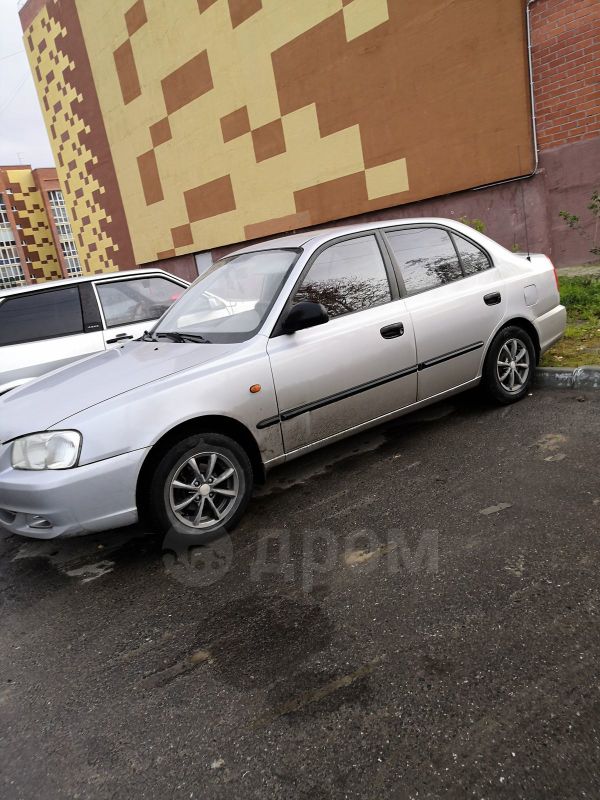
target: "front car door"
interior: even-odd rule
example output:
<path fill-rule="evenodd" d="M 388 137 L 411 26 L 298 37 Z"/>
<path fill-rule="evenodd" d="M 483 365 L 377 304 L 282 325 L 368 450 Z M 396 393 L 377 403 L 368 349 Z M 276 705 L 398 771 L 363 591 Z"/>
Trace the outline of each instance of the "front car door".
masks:
<path fill-rule="evenodd" d="M 506 304 L 500 275 L 491 258 L 480 246 L 466 237 L 442 226 L 414 225 L 389 228 L 384 235 L 399 270 L 417 343 L 418 375 L 418 400 L 424 400 L 475 380 L 479 374 L 487 343 L 503 317 Z"/>
<path fill-rule="evenodd" d="M 159 319 L 172 304 L 179 298 L 186 288 L 175 280 L 161 275 L 120 278 L 113 281 L 104 280 L 96 282 L 95 287 L 105 321 L 104 341 L 107 347 L 113 347 L 126 340 L 138 338 Z"/>
<path fill-rule="evenodd" d="M 10 295 L 0 301 L 0 393 L 83 357 L 104 350 L 104 342 L 100 324 L 94 325 L 84 303 L 82 308 L 82 295 L 78 286 L 73 285 L 60 288 L 51 288 Z"/>
<path fill-rule="evenodd" d="M 292 452 L 396 411 L 416 401 L 416 357 L 414 336 L 404 301 L 400 299 L 396 280 L 384 250 L 379 234 L 369 233 L 345 238 L 322 246 L 310 260 L 293 292 L 287 307 L 304 300 L 322 303 L 331 317 L 327 323 L 288 335 L 275 331 L 268 344 L 286 453 Z"/>

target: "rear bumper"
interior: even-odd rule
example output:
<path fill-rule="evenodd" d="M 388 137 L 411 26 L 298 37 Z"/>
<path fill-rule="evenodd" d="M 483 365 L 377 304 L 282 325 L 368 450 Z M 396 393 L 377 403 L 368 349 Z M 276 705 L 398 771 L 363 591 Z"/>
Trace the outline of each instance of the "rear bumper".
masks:
<path fill-rule="evenodd" d="M 106 530 L 132 524 L 137 521 L 136 494 L 137 479 L 147 450 L 143 449 L 69 470 L 23 471 L 4 465 L 0 473 L 0 527 L 14 533 L 34 538 L 48 539 Z M 51 527 L 31 527 L 38 517 L 49 522 Z"/>
<path fill-rule="evenodd" d="M 534 323 L 539 337 L 541 355 L 545 352 L 563 336 L 566 327 L 567 313 L 564 306 L 558 305 L 550 311 L 536 319 Z"/>

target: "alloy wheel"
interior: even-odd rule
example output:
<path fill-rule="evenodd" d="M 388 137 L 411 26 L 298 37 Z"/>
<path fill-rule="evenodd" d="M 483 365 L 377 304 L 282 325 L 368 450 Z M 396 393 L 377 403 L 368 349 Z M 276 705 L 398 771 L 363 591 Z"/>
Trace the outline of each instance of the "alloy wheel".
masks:
<path fill-rule="evenodd" d="M 186 526 L 200 530 L 216 526 L 226 518 L 238 501 L 240 486 L 238 471 L 230 459 L 222 453 L 207 451 L 191 456 L 177 468 L 171 480 L 169 491 L 169 498 L 171 510 L 177 519 Z"/>
<path fill-rule="evenodd" d="M 501 346 L 497 360 L 497 374 L 499 382 L 505 391 L 511 394 L 516 394 L 521 391 L 528 381 L 530 370 L 530 355 L 527 347 L 524 342 L 517 338 L 510 338 Z"/>

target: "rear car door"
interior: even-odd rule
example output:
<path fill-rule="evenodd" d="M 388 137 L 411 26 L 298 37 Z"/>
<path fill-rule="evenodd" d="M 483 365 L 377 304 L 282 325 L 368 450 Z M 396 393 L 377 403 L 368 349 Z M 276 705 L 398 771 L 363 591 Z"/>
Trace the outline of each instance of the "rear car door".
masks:
<path fill-rule="evenodd" d="M 174 279 L 159 275 L 149 275 L 111 280 L 96 281 L 95 287 L 105 323 L 104 340 L 107 347 L 115 346 L 124 341 L 138 338 L 160 318 L 174 301 L 178 299 L 187 287 Z"/>
<path fill-rule="evenodd" d="M 0 392 L 18 385 L 85 356 L 104 350 L 104 341 L 100 325 L 82 307 L 82 299 L 79 286 L 72 285 L 59 288 L 51 288 L 24 293 L 17 293 L 0 300 Z"/>
<path fill-rule="evenodd" d="M 506 303 L 502 288 L 501 275 L 484 249 L 467 237 L 439 225 L 398 226 L 385 231 L 385 236 L 400 272 L 406 296 L 406 305 L 411 317 L 416 339 L 418 367 L 418 400 L 426 399 L 469 382 L 478 376 L 487 343 L 503 317 Z"/>
<path fill-rule="evenodd" d="M 414 403 L 416 395 L 416 358 L 414 337 L 404 301 L 400 299 L 396 280 L 379 234 L 372 233 L 344 238 L 322 246 L 313 256 L 291 295 L 287 308 L 300 301 L 322 302 L 331 318 L 324 324 L 288 335 L 275 330 L 267 345 L 275 384 L 285 449 L 288 453 L 330 437 Z"/>

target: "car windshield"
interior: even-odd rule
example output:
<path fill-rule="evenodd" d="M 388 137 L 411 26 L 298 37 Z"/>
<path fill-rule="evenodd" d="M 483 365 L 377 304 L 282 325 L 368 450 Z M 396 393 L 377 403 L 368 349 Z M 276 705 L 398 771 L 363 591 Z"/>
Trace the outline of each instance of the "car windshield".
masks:
<path fill-rule="evenodd" d="M 246 341 L 258 331 L 271 308 L 283 283 L 301 251 L 297 249 L 274 249 L 229 256 L 218 261 L 188 289 L 181 299 L 162 318 L 152 334 L 157 338 L 168 338 L 174 341 L 195 341 L 201 343 L 221 343 Z"/>

